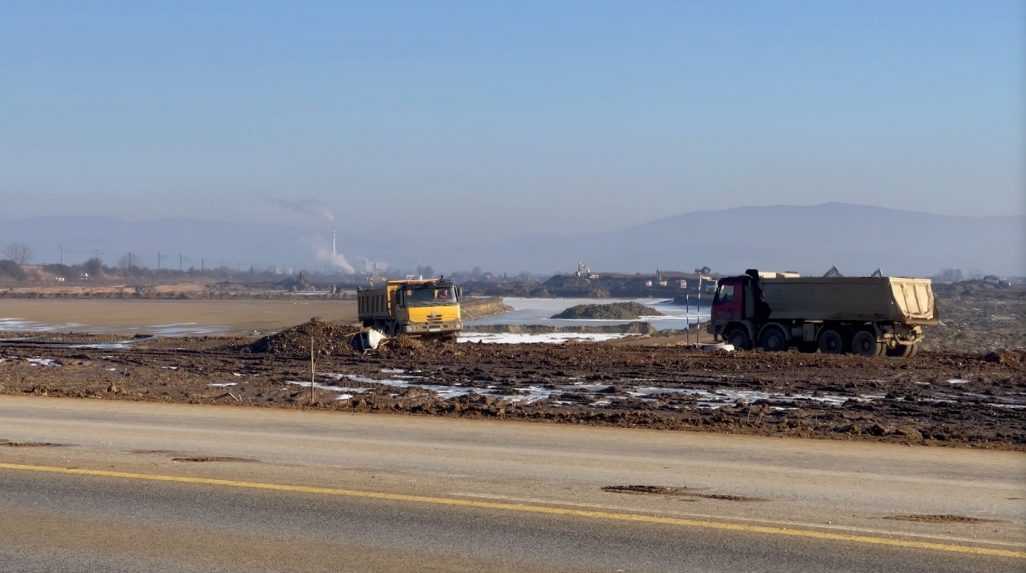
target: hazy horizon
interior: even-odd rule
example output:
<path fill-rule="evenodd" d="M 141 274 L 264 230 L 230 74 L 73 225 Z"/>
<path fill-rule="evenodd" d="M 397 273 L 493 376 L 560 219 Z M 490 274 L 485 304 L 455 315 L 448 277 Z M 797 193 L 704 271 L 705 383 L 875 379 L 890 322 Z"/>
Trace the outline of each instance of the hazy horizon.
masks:
<path fill-rule="evenodd" d="M 312 269 L 366 269 L 366 260 L 406 271 L 425 264 L 447 273 L 480 267 L 487 271 L 548 273 L 572 271 L 579 260 L 605 271 L 633 272 L 710 266 L 720 271 L 737 272 L 753 266 L 816 273 L 836 265 L 853 274 L 868 274 L 879 267 L 893 274 L 931 275 L 945 268 L 961 268 L 972 273 L 1026 276 L 1026 216 L 951 216 L 836 202 L 804 206 L 750 206 L 719 210 L 702 210 L 667 216 L 641 224 L 550 234 L 525 227 L 519 236 L 509 238 L 496 235 L 472 236 L 460 231 L 428 239 L 420 228 L 364 232 L 341 226 L 322 205 L 309 203 L 279 205 L 293 220 L 262 223 L 168 217 L 136 221 L 107 216 L 47 216 L 7 221 L 0 229 L 0 245 L 12 240 L 29 244 L 37 262 L 79 262 L 97 255 L 112 264 L 129 253 L 151 268 L 159 252 L 171 268 L 181 253 L 186 268 L 206 262 L 207 266 L 260 267 L 279 266 Z M 338 231 L 339 255 L 330 258 L 332 231 Z"/>

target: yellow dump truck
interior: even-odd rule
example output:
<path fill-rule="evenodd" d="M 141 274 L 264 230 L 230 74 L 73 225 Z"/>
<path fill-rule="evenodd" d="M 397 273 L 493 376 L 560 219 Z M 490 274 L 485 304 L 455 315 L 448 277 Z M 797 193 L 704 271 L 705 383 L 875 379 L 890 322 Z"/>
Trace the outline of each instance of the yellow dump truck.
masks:
<path fill-rule="evenodd" d="M 759 348 L 768 351 L 782 351 L 794 346 L 805 352 L 851 353 L 869 356 L 887 355 L 908 357 L 915 354 L 923 337 L 923 325 L 937 324 L 937 313 L 930 279 L 880 276 L 868 277 L 800 277 L 793 273 L 769 273 L 750 270 L 744 275 L 719 280 L 711 311 L 710 333 L 740 349 Z"/>
<path fill-rule="evenodd" d="M 381 286 L 358 289 L 358 316 L 364 326 L 374 328 L 390 336 L 401 334 L 428 335 L 455 337 L 463 327 L 460 303 L 462 296 L 462 290 L 452 282 L 441 278 L 427 279 L 391 280 Z"/>

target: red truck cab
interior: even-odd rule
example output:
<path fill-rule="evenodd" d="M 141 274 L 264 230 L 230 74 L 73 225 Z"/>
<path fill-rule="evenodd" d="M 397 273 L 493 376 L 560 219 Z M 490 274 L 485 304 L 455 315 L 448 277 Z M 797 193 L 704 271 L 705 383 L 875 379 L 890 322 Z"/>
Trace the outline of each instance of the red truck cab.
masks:
<path fill-rule="evenodd" d="M 746 305 L 749 278 L 745 276 L 735 276 L 721 279 L 718 284 L 711 308 L 709 332 L 718 338 L 722 339 L 740 349 L 747 349 L 752 347 L 751 338 L 747 331 L 735 328 L 727 332 L 726 325 L 741 323 L 747 319 L 746 312 L 749 305 Z"/>

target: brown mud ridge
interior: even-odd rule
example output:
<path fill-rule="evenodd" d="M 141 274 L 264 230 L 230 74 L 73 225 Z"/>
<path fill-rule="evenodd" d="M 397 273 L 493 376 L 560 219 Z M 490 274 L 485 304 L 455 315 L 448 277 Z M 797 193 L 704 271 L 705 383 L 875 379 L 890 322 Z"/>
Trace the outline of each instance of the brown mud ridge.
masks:
<path fill-rule="evenodd" d="M 925 352 L 912 359 L 752 352 L 706 353 L 669 346 L 648 346 L 642 336 L 632 345 L 590 343 L 497 345 L 424 343 L 401 338 L 378 353 L 360 353 L 347 344 L 343 335 L 356 329 L 342 323 L 309 323 L 265 339 L 215 337 L 127 339 L 117 341 L 81 335 L 21 335 L 18 345 L 0 342 L 0 393 L 247 406 L 260 406 L 518 420 L 778 436 L 808 437 L 1026 450 L 1026 353 L 1020 350 L 982 354 Z M 316 383 L 310 388 L 310 334 L 315 339 Z"/>

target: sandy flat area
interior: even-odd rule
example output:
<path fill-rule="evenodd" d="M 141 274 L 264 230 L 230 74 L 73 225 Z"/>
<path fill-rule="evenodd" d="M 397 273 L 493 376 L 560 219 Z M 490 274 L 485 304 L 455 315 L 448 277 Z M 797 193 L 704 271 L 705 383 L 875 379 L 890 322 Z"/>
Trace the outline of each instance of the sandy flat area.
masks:
<path fill-rule="evenodd" d="M 126 332 L 144 331 L 153 327 L 179 326 L 186 330 L 190 327 L 209 327 L 212 333 L 231 334 L 276 330 L 306 321 L 315 316 L 327 320 L 356 320 L 356 301 L 318 300 L 177 300 L 172 301 L 152 300 L 64 300 L 0 299 L 0 320 L 6 319 L 51 325 L 69 325 L 68 330 L 105 332 L 122 330 Z"/>

